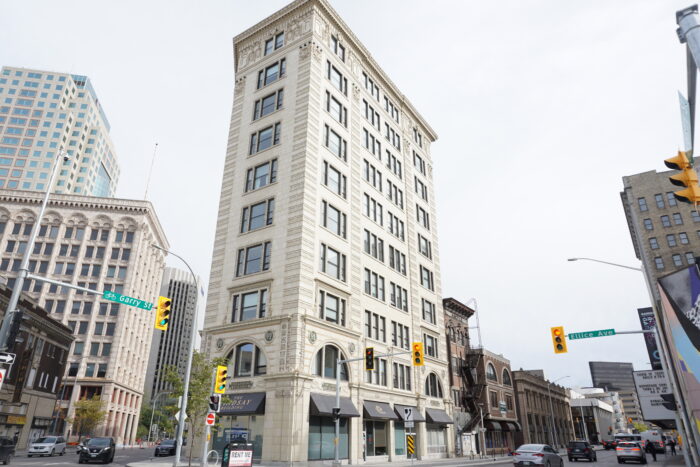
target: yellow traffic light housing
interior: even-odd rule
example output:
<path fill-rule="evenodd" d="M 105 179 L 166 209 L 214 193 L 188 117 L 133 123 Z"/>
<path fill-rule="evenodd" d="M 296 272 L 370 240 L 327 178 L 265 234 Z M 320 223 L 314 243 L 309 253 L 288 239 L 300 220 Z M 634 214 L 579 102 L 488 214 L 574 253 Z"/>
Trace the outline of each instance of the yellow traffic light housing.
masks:
<path fill-rule="evenodd" d="M 566 341 L 566 336 L 564 332 L 564 328 L 561 326 L 556 327 L 551 327 L 551 335 L 555 354 L 568 353 Z"/>
<path fill-rule="evenodd" d="M 155 324 L 155 328 L 166 332 L 170 320 L 171 306 L 172 303 L 170 298 L 159 296 L 158 302 L 156 310 Z"/>
<path fill-rule="evenodd" d="M 669 168 L 682 171 L 680 173 L 669 177 L 672 184 L 679 186 L 684 186 L 688 188 L 674 193 L 675 198 L 682 202 L 690 203 L 696 205 L 700 204 L 700 187 L 698 184 L 698 176 L 696 171 L 693 167 L 692 160 L 688 158 L 688 154 L 684 152 L 679 151 L 677 156 L 665 160 L 665 165 Z"/>
<path fill-rule="evenodd" d="M 226 389 L 227 373 L 227 367 L 222 365 L 217 366 L 215 379 L 214 392 L 218 394 L 224 394 Z"/>
<path fill-rule="evenodd" d="M 412 345 L 412 360 L 414 366 L 424 366 L 424 348 L 422 342 L 413 342 Z"/>
<path fill-rule="evenodd" d="M 368 370 L 374 370 L 374 348 L 372 347 L 367 347 L 365 350 L 365 369 Z"/>

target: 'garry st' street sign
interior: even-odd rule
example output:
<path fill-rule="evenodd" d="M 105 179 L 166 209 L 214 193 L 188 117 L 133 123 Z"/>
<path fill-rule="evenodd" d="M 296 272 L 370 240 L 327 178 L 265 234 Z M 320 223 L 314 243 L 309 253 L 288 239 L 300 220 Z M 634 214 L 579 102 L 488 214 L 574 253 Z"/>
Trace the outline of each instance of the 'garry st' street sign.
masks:
<path fill-rule="evenodd" d="M 107 291 L 103 291 L 103 297 L 104 299 L 143 309 L 148 311 L 153 308 L 153 304 L 149 302 L 135 298 L 119 294 L 115 292 Z"/>

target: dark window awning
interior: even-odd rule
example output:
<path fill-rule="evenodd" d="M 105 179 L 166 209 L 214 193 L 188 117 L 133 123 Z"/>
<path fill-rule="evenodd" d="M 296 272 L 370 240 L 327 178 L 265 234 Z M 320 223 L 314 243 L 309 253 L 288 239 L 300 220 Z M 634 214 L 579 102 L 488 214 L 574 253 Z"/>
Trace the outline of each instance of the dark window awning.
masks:
<path fill-rule="evenodd" d="M 265 402 L 266 392 L 256 392 L 254 393 L 240 393 L 227 395 L 231 402 L 221 404 L 221 409 L 219 412 L 220 415 L 240 415 L 263 414 L 265 413 Z"/>
<path fill-rule="evenodd" d="M 521 428 L 518 422 L 505 421 L 501 421 L 499 422 L 502 428 L 502 431 L 507 432 L 517 432 L 521 431 Z"/>
<path fill-rule="evenodd" d="M 453 424 L 454 422 L 450 416 L 442 409 L 434 409 L 426 408 L 426 416 L 428 423 L 443 424 Z"/>
<path fill-rule="evenodd" d="M 484 428 L 488 431 L 502 431 L 502 428 L 500 423 L 496 421 L 486 420 L 483 421 L 484 424 Z"/>
<path fill-rule="evenodd" d="M 335 406 L 336 400 L 336 396 L 316 393 L 310 393 L 310 411 L 311 415 L 326 416 L 332 416 L 332 410 Z M 340 417 L 359 417 L 360 415 L 350 398 L 340 396 Z"/>
<path fill-rule="evenodd" d="M 404 409 L 408 408 L 412 410 L 413 420 L 415 422 L 425 422 L 425 418 L 416 407 L 396 404 L 394 404 L 394 409 L 397 415 L 399 416 L 400 420 L 405 421 L 405 414 Z"/>
<path fill-rule="evenodd" d="M 364 401 L 363 405 L 364 413 L 364 417 L 367 418 L 379 420 L 399 420 L 399 418 L 391 407 L 388 403 L 371 401 Z"/>

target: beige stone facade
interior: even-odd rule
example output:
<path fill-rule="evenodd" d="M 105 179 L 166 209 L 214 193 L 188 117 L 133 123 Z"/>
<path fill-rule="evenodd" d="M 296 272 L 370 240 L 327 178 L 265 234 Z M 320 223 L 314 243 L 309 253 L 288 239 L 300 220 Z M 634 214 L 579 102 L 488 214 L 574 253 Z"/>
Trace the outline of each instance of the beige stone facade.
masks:
<path fill-rule="evenodd" d="M 374 372 L 365 372 L 362 361 L 348 363 L 342 373 L 348 377 L 341 383 L 341 457 L 353 463 L 388 462 L 407 458 L 402 406 L 413 407 L 423 421 L 415 422 L 417 457 L 424 458 L 453 456 L 454 444 L 444 330 L 430 145 L 437 137 L 325 0 L 298 0 L 234 38 L 235 90 L 205 319 L 203 350 L 211 357 L 230 356 L 228 393 L 237 401 L 221 418 L 222 430 L 214 435 L 214 446 L 240 436 L 254 443 L 254 456 L 267 462 L 320 461 L 333 457 L 330 410 L 335 390 L 335 360 L 338 350 L 345 359 L 362 358 L 364 347 L 373 347 L 376 354 L 405 352 L 399 355 L 378 358 Z M 426 342 L 426 366 L 412 367 L 408 350 L 416 340 Z"/>
<path fill-rule="evenodd" d="M 155 243 L 167 248 L 167 241 L 150 202 L 56 194 L 51 196 L 30 262 L 30 272 L 56 280 L 100 291 L 107 290 L 153 302 L 157 299 L 164 262 L 164 254 L 151 246 Z M 107 417 L 97 433 L 115 437 L 118 443 L 133 443 L 135 438 L 153 329 L 154 310 L 149 311 L 106 300 L 99 296 L 31 280 L 25 282 L 24 291 L 37 301 L 52 317 L 72 329 L 76 337 L 66 364 L 66 373 L 60 395 L 61 419 L 72 417 L 72 404 L 79 399 L 99 395 L 106 405 Z M 42 200 L 42 193 L 16 190 L 0 190 L 0 274 L 7 276 L 11 287 Z M 64 434 L 75 436 L 69 425 L 62 425 Z"/>

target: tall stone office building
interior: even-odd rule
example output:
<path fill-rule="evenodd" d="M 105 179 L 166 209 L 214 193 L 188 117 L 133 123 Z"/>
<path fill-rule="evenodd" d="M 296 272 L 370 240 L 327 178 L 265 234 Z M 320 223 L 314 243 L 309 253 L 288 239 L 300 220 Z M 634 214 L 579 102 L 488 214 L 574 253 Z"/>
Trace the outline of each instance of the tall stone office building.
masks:
<path fill-rule="evenodd" d="M 110 125 L 88 76 L 11 67 L 4 66 L 0 71 L 0 188 L 46 191 L 55 155 L 59 148 L 64 149 L 72 158 L 64 162 L 51 188 L 55 193 L 77 194 L 104 197 L 114 197 L 119 176 L 119 168 L 110 134 Z"/>
<path fill-rule="evenodd" d="M 166 332 L 156 331 L 153 334 L 144 390 L 144 400 L 150 401 L 160 393 L 171 390 L 170 386 L 164 380 L 165 369 L 169 366 L 175 366 L 183 379 L 186 371 L 187 357 L 191 342 L 191 335 L 193 322 L 199 302 L 198 298 L 197 287 L 190 272 L 170 267 L 166 267 L 163 273 L 160 291 L 160 295 L 171 299 L 171 319 Z M 157 402 L 163 402 L 162 396 Z M 197 282 L 202 283 L 198 277 Z"/>
<path fill-rule="evenodd" d="M 407 458 L 407 432 L 415 431 L 417 458 L 446 457 L 454 454 L 452 407 L 446 357 L 432 171 L 431 146 L 437 135 L 393 83 L 326 0 L 297 0 L 234 38 L 235 88 L 205 320 L 203 350 L 211 357 L 228 357 L 232 381 L 226 389 L 234 403 L 224 405 L 213 446 L 242 437 L 253 443 L 254 456 L 268 462 L 310 461 L 334 458 L 333 410 L 335 393 L 336 358 L 362 358 L 366 347 L 373 347 L 376 354 L 406 352 L 400 355 L 376 358 L 374 371 L 365 371 L 363 360 L 344 364 L 341 369 L 340 457 L 354 463 L 395 461 Z M 425 342 L 426 362 L 422 367 L 412 366 L 409 350 L 414 341 Z M 404 407 L 414 408 L 415 429 L 404 426 Z"/>
<path fill-rule="evenodd" d="M 77 434 L 67 421 L 74 415 L 74 403 L 80 399 L 99 397 L 105 402 L 106 418 L 93 435 L 113 436 L 118 443 L 133 443 L 136 435 L 153 329 L 155 313 L 104 299 L 97 295 L 27 279 L 22 290 L 45 309 L 49 316 L 69 327 L 76 335 L 67 358 L 63 388 L 52 388 L 59 397 L 59 419 L 55 425 L 58 432 L 71 435 L 72 440 Z M 37 275 L 99 291 L 109 291 L 150 301 L 157 299 L 164 263 L 164 253 L 152 247 L 155 242 L 167 249 L 167 240 L 150 202 L 60 194 L 54 194 L 50 198 L 29 263 L 29 270 Z M 18 190 L 0 190 L 0 274 L 8 278 L 8 288 L 12 287 L 43 197 L 43 193 Z"/>
<path fill-rule="evenodd" d="M 608 391 L 613 391 L 617 392 L 622 403 L 628 427 L 634 423 L 638 423 L 643 421 L 637 392 L 633 377 L 634 368 L 632 363 L 618 362 L 589 362 L 589 365 L 593 386 Z"/>

